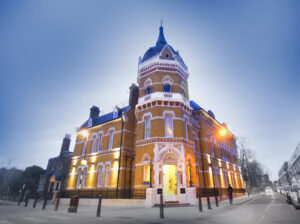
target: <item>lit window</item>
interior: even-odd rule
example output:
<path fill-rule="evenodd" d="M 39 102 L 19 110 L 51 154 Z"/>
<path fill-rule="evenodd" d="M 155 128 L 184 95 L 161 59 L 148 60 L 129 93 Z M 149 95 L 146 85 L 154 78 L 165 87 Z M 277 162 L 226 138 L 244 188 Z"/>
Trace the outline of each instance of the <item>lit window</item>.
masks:
<path fill-rule="evenodd" d="M 143 168 L 143 183 L 150 183 L 150 165 L 148 164 L 146 165 L 144 165 Z"/>
<path fill-rule="evenodd" d="M 150 117 L 149 116 L 145 118 L 145 136 L 144 137 L 145 139 L 150 138 Z"/>
<path fill-rule="evenodd" d="M 173 123 L 172 116 L 170 115 L 166 115 L 165 118 L 165 136 L 168 137 L 173 137 Z"/>
<path fill-rule="evenodd" d="M 164 84 L 164 92 L 171 92 L 171 88 L 170 84 Z"/>
<path fill-rule="evenodd" d="M 112 130 L 109 134 L 109 144 L 108 149 L 112 149 L 113 143 L 113 132 Z"/>
<path fill-rule="evenodd" d="M 147 95 L 151 94 L 151 87 L 149 85 L 146 89 L 145 94 Z"/>

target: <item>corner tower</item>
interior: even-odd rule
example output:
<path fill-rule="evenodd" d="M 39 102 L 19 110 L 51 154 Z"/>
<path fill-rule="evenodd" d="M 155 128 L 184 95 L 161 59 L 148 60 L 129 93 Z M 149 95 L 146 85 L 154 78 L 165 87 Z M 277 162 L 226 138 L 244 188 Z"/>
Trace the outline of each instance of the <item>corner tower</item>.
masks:
<path fill-rule="evenodd" d="M 164 36 L 162 25 L 159 29 L 159 36 L 155 46 L 149 48 L 144 55 L 139 61 L 138 72 L 139 96 L 138 103 L 136 106 L 136 118 L 137 122 L 136 131 L 136 159 L 135 182 L 135 188 L 147 188 L 147 196 L 146 200 L 149 206 L 159 202 L 159 194 L 163 193 L 165 201 L 178 201 L 182 203 L 194 201 L 191 197 L 195 194 L 194 184 L 192 180 L 195 171 L 192 164 L 195 164 L 194 140 L 191 121 L 192 109 L 189 104 L 188 83 L 189 74 L 188 69 L 178 52 L 173 49 L 167 42 Z"/>

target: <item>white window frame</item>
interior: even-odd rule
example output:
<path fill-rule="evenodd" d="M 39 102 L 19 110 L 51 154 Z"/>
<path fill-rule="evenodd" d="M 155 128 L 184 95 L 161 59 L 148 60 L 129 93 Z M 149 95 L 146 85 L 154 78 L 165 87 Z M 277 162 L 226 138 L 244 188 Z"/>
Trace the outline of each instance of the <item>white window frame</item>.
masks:
<path fill-rule="evenodd" d="M 174 136 L 173 123 L 173 115 L 168 113 L 167 114 L 166 113 L 164 117 L 165 119 L 164 118 L 165 123 L 165 137 L 172 137 Z M 168 129 L 167 128 L 169 124 L 170 126 L 171 134 L 168 133 Z M 170 122 L 168 125 L 168 118 L 170 118 Z"/>
<path fill-rule="evenodd" d="M 109 129 L 108 134 L 109 132 L 109 140 L 108 149 L 112 149 L 113 145 L 114 130 L 115 129 Z"/>
<path fill-rule="evenodd" d="M 102 131 L 98 133 L 98 139 L 97 152 L 100 152 L 101 151 L 103 136 L 103 131 Z"/>
<path fill-rule="evenodd" d="M 186 138 L 187 140 L 189 136 L 188 135 L 188 119 L 185 119 L 185 132 Z"/>
<path fill-rule="evenodd" d="M 93 134 L 92 139 L 92 144 L 91 153 L 92 153 L 96 152 L 96 148 L 97 144 L 96 145 L 98 137 L 97 134 Z"/>
<path fill-rule="evenodd" d="M 98 177 L 97 182 L 97 187 L 101 188 L 102 187 L 104 186 L 103 183 L 104 182 L 103 179 L 105 167 L 104 167 L 103 163 L 99 164 L 98 163 L 97 172 L 98 172 L 97 179 Z"/>
<path fill-rule="evenodd" d="M 144 139 L 149 139 L 151 134 L 151 124 L 150 120 L 151 122 L 151 118 L 152 117 L 148 116 L 146 118 L 145 116 L 144 123 L 145 127 L 144 132 Z"/>
<path fill-rule="evenodd" d="M 110 162 L 106 162 L 105 165 L 105 187 L 109 187 L 109 183 L 111 168 L 111 163 Z"/>
<path fill-rule="evenodd" d="M 87 144 L 88 138 L 85 137 L 83 140 L 83 146 L 81 155 L 84 155 L 85 153 L 86 148 Z"/>

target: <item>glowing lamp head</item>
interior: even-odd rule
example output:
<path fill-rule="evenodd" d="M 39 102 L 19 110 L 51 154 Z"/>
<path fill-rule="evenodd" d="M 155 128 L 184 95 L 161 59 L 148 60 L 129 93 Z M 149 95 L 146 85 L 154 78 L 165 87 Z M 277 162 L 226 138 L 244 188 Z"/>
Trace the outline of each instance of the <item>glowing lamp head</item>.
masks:
<path fill-rule="evenodd" d="M 81 165 L 85 166 L 87 163 L 87 159 L 86 161 L 85 159 L 81 161 Z"/>
<path fill-rule="evenodd" d="M 87 130 L 83 130 L 79 133 L 84 137 L 88 137 L 89 133 Z"/>
<path fill-rule="evenodd" d="M 226 134 L 226 130 L 225 129 L 221 129 L 219 132 L 219 133 L 221 136 L 225 136 Z"/>

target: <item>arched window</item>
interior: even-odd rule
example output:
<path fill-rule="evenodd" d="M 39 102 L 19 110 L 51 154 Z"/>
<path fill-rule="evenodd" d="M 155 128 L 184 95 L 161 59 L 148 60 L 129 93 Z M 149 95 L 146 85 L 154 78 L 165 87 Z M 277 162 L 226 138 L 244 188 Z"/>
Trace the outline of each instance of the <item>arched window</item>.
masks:
<path fill-rule="evenodd" d="M 96 151 L 97 143 L 97 135 L 94 135 L 92 139 L 92 146 L 91 153 L 92 153 Z"/>
<path fill-rule="evenodd" d="M 185 119 L 185 133 L 186 137 L 185 135 L 186 139 L 188 139 L 188 121 L 189 120 Z"/>
<path fill-rule="evenodd" d="M 98 141 L 97 151 L 100 152 L 101 150 L 102 143 L 103 133 L 101 132 L 100 134 L 99 132 Z"/>
<path fill-rule="evenodd" d="M 151 94 L 151 87 L 149 85 L 145 90 L 145 95 L 147 95 Z"/>
<path fill-rule="evenodd" d="M 113 130 L 112 130 L 110 131 L 109 132 L 109 142 L 108 149 L 112 149 L 113 145 L 113 133 L 114 135 Z"/>
<path fill-rule="evenodd" d="M 106 164 L 105 167 L 105 187 L 109 187 L 110 173 L 110 164 Z"/>
<path fill-rule="evenodd" d="M 152 81 L 149 77 L 144 83 L 145 95 L 147 95 L 151 94 L 151 89 Z"/>
<path fill-rule="evenodd" d="M 145 133 L 144 138 L 146 139 L 150 138 L 150 116 L 147 116 L 145 119 L 144 123 L 145 127 Z"/>
<path fill-rule="evenodd" d="M 85 153 L 87 142 L 87 138 L 85 138 L 84 137 L 83 142 L 82 155 L 86 154 Z"/>
<path fill-rule="evenodd" d="M 86 187 L 87 173 L 87 168 L 84 168 L 83 173 L 82 182 L 81 186 L 82 184 L 82 188 L 85 188 Z"/>
<path fill-rule="evenodd" d="M 104 177 L 103 179 L 104 175 L 104 169 L 102 165 L 101 164 L 98 168 L 98 176 L 97 185 L 99 188 L 103 188 L 104 186 Z"/>
<path fill-rule="evenodd" d="M 164 92 L 171 92 L 171 85 L 167 83 L 168 84 L 164 84 Z"/>
<path fill-rule="evenodd" d="M 193 138 L 194 148 L 194 152 L 196 152 L 196 135 L 194 131 L 193 134 Z"/>
<path fill-rule="evenodd" d="M 166 114 L 165 117 L 165 136 L 168 137 L 173 137 L 173 118 L 171 114 Z"/>
<path fill-rule="evenodd" d="M 77 179 L 76 188 L 80 188 L 81 176 L 81 171 L 82 173 L 81 168 L 79 168 L 77 174 Z"/>
<path fill-rule="evenodd" d="M 148 154 L 144 154 L 143 159 L 142 157 L 143 169 L 143 184 L 149 184 L 150 182 L 150 158 Z"/>

